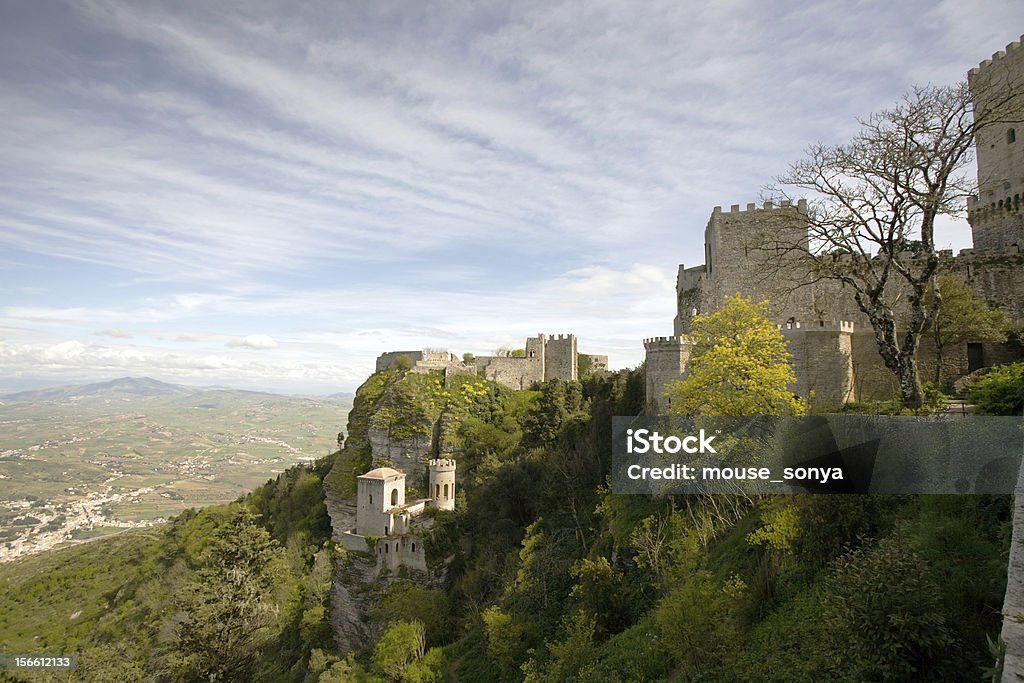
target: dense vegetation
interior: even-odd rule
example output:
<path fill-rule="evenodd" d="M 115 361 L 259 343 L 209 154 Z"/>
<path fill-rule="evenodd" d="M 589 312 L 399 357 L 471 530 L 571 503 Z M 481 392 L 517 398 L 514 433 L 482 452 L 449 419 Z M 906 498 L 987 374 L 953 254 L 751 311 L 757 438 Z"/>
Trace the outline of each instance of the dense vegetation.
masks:
<path fill-rule="evenodd" d="M 998 635 L 1010 530 L 1010 497 L 958 496 L 651 497 L 614 495 L 607 489 L 612 416 L 639 414 L 644 404 L 643 370 L 604 373 L 580 382 L 551 381 L 517 393 L 470 376 L 447 386 L 432 375 L 412 375 L 398 369 L 373 375 L 357 393 L 344 450 L 313 467 L 292 469 L 236 504 L 183 515 L 165 528 L 39 556 L 1 568 L 0 626 L 6 652 L 81 652 L 80 676 L 87 680 L 132 680 L 146 674 L 169 680 L 420 681 L 750 681 L 977 680 L 993 660 L 986 638 Z M 374 646 L 355 654 L 336 651 L 326 616 L 334 550 L 324 503 L 324 485 L 346 494 L 370 459 L 367 431 L 373 426 L 403 435 L 420 433 L 445 414 L 452 417 L 447 437 L 458 451 L 462 496 L 454 512 L 437 514 L 429 552 L 452 558 L 443 590 L 407 579 L 392 582 L 367 616 L 383 635 Z M 243 625 L 230 634 L 210 626 L 225 622 Z"/>
<path fill-rule="evenodd" d="M 326 616 L 333 552 L 321 481 L 331 463 L 328 458 L 311 467 L 294 467 L 234 504 L 186 512 L 163 527 L 42 554 L 0 567 L 0 631 L 4 653 L 79 653 L 76 679 L 88 681 L 181 680 L 305 680 L 312 651 L 334 645 Z"/>

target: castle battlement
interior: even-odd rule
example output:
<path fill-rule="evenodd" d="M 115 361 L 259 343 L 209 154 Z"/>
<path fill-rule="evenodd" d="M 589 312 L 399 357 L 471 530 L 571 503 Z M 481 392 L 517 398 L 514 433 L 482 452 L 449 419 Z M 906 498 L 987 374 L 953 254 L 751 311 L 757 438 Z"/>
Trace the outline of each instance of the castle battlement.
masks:
<path fill-rule="evenodd" d="M 432 459 L 427 462 L 430 467 L 441 469 L 453 469 L 456 467 L 456 463 L 455 459 L 443 458 Z"/>
<path fill-rule="evenodd" d="M 1021 255 L 1024 251 L 1024 247 L 1014 244 L 1012 244 L 1002 249 L 974 249 L 966 248 L 960 250 L 956 259 L 959 260 L 981 260 L 994 258 L 1013 257 Z"/>
<path fill-rule="evenodd" d="M 677 346 L 683 343 L 683 338 L 679 336 L 662 336 L 643 339 L 645 347 L 649 346 L 655 346 L 660 345 L 669 346 L 673 345 Z"/>
<path fill-rule="evenodd" d="M 1019 193 L 1015 193 L 1012 197 L 1010 196 L 982 205 L 976 199 L 968 201 L 968 214 L 970 222 L 974 225 L 990 220 L 997 219 L 1003 220 L 1003 213 L 1013 213 L 1021 211 L 1021 197 Z"/>
<path fill-rule="evenodd" d="M 794 321 L 783 324 L 777 324 L 776 328 L 784 333 L 797 331 L 808 332 L 832 332 L 853 333 L 855 329 L 855 325 L 853 321 L 838 320 L 826 321 L 820 320 L 810 321 L 811 322 Z"/>
<path fill-rule="evenodd" d="M 1024 35 L 1019 39 L 1011 43 L 1006 46 L 1005 50 L 999 51 L 993 54 L 991 59 L 987 59 L 981 62 L 978 67 L 973 68 L 968 72 L 972 77 L 980 74 L 984 70 L 993 64 L 998 62 L 1008 56 L 1014 56 L 1021 48 L 1024 41 Z"/>
<path fill-rule="evenodd" d="M 740 204 L 732 204 L 728 213 L 743 213 L 759 211 L 769 211 L 777 209 L 787 209 L 796 208 L 797 211 L 806 213 L 807 207 L 806 199 L 799 199 L 794 207 L 791 201 L 787 200 L 783 200 L 777 205 L 770 201 L 764 202 L 760 208 L 754 203 L 747 203 L 745 209 L 741 211 Z M 720 214 L 724 213 L 721 206 L 714 206 L 712 214 Z"/>

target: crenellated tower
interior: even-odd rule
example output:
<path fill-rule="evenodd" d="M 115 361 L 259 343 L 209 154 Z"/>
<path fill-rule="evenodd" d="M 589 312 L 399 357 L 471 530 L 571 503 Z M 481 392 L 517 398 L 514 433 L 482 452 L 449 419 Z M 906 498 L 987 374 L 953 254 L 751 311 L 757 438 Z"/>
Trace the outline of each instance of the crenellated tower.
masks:
<path fill-rule="evenodd" d="M 455 502 L 456 485 L 455 481 L 456 463 L 454 459 L 433 459 L 428 462 L 429 482 L 429 495 L 433 506 L 442 510 L 454 510 Z"/>
<path fill-rule="evenodd" d="M 971 224 L 975 251 L 1001 251 L 1012 245 L 1024 247 L 1024 114 L 1024 51 L 1022 39 L 1012 43 L 967 73 L 975 109 L 975 120 L 980 122 L 989 117 L 995 122 L 981 127 L 976 136 L 978 175 L 978 196 L 968 199 L 968 217 Z"/>

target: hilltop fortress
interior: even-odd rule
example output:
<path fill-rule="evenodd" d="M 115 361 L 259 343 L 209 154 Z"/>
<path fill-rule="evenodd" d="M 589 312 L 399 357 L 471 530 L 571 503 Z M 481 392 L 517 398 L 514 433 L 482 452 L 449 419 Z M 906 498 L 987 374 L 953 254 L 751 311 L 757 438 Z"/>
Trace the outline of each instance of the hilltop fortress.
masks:
<path fill-rule="evenodd" d="M 477 375 L 515 389 L 524 389 L 536 382 L 558 379 L 572 381 L 580 378 L 579 359 L 584 356 L 591 372 L 606 370 L 608 366 L 608 357 L 604 355 L 579 354 L 577 337 L 572 334 L 547 335 L 540 333 L 535 337 L 530 337 L 526 341 L 524 356 L 476 356 L 466 363 L 444 349 L 425 349 L 421 351 L 392 351 L 381 354 L 376 360 L 376 370 L 380 372 L 391 367 L 402 358 L 407 359 L 412 371 L 420 373 L 439 371 L 446 377 L 453 374 L 464 374 Z"/>
<path fill-rule="evenodd" d="M 738 292 L 745 297 L 769 301 L 769 316 L 786 338 L 797 378 L 793 391 L 821 408 L 835 407 L 847 401 L 893 397 L 896 388 L 894 375 L 882 363 L 871 325 L 853 300 L 853 291 L 836 281 L 801 282 L 800 254 L 777 255 L 756 248 L 771 241 L 808 247 L 807 205 L 803 200 L 796 203 L 732 205 L 727 212 L 715 206 L 704 231 L 705 263 L 694 267 L 679 266 L 676 289 L 677 309 L 672 336 L 646 338 L 647 401 L 653 413 L 666 410 L 665 387 L 684 376 L 692 348 L 687 336 L 693 315 L 718 311 L 725 297 Z M 967 200 L 974 248 L 954 254 L 941 250 L 939 272 L 960 275 L 988 305 L 1004 309 L 1014 319 L 1024 318 L 1024 215 L 1021 204 L 1024 187 L 1024 140 L 1023 124 L 1005 123 L 984 128 L 977 136 L 978 195 Z M 1024 90 L 1024 51 L 1019 40 L 970 71 L 968 78 L 976 110 L 983 111 L 998 97 Z M 966 342 L 943 350 L 940 378 L 950 381 L 977 368 L 1024 357 L 1019 345 Z M 919 355 L 923 378 L 935 376 L 936 353 L 930 336 L 923 335 Z"/>

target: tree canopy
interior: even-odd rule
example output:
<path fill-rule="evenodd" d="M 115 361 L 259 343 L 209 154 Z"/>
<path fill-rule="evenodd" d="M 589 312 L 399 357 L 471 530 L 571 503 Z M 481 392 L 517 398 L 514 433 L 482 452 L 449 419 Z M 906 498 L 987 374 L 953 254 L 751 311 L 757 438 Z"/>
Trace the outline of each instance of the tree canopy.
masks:
<path fill-rule="evenodd" d="M 796 381 L 783 335 L 767 317 L 768 302 L 755 303 L 736 294 L 726 299 L 723 307 L 715 313 L 698 315 L 693 318 L 690 335 L 693 343 L 687 376 L 665 389 L 670 413 L 689 415 L 792 415 L 805 413 L 805 406 L 787 387 Z"/>

